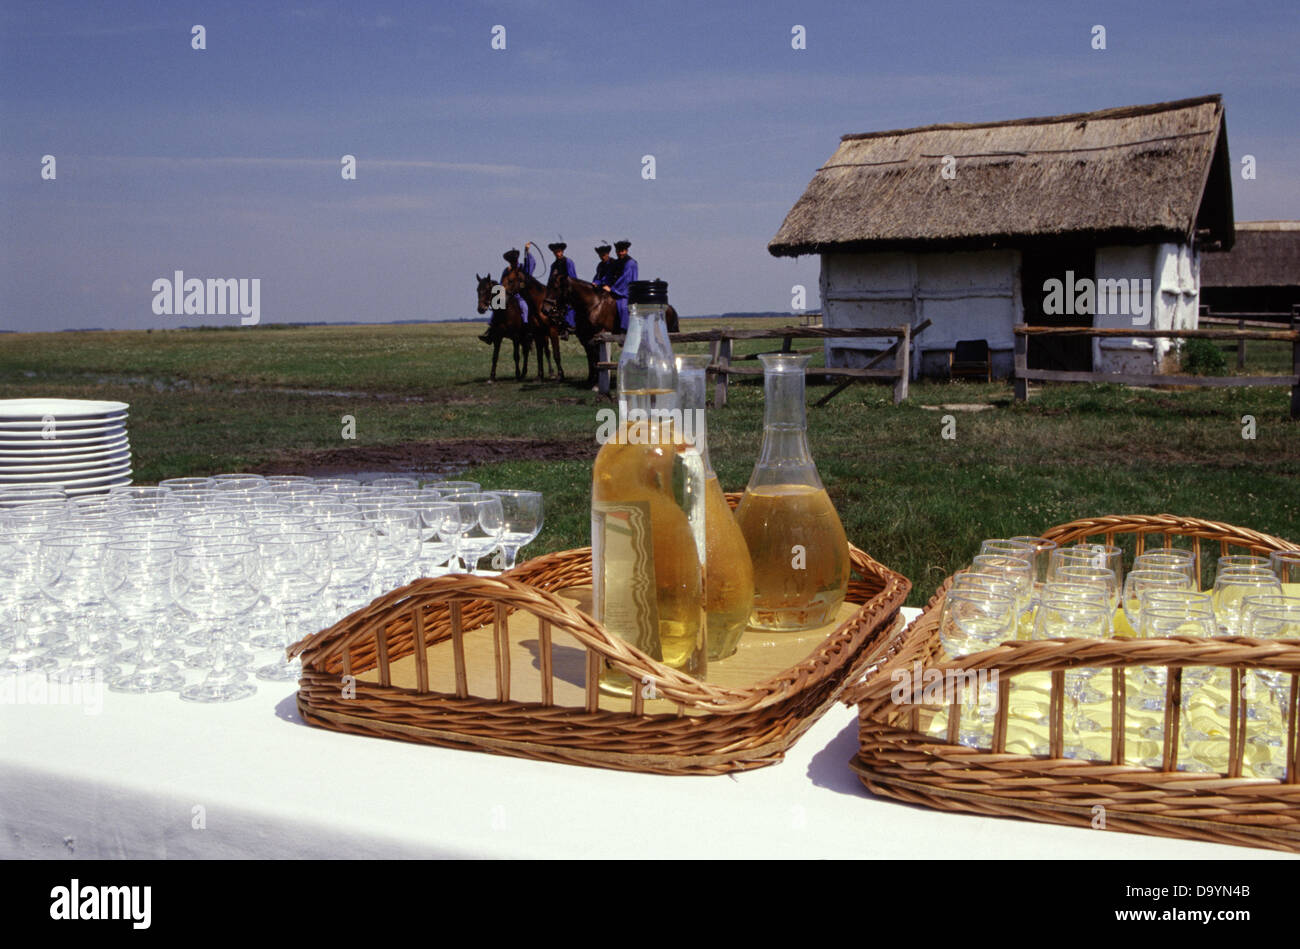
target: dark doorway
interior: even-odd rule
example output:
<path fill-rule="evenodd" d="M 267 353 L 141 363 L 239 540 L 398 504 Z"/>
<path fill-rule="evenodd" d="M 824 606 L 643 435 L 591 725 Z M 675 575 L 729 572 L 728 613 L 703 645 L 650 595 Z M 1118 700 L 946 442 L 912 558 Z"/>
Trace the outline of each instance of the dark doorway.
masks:
<path fill-rule="evenodd" d="M 1048 315 L 1044 313 L 1045 283 L 1054 279 L 1062 282 L 1064 296 L 1069 297 L 1071 278 L 1076 286 L 1083 279 L 1091 281 L 1095 278 L 1095 250 L 1092 246 L 1064 245 L 1026 249 L 1022 252 L 1021 293 L 1026 324 L 1033 326 L 1093 326 L 1092 314 L 1064 313 Z M 1062 371 L 1092 371 L 1093 338 L 1082 337 L 1028 338 L 1027 359 L 1029 368 Z"/>

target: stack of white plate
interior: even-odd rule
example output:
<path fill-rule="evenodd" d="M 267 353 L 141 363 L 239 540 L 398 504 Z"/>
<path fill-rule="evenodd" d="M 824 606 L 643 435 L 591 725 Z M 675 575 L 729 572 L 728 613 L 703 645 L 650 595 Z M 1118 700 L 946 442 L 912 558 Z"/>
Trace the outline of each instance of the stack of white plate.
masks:
<path fill-rule="evenodd" d="M 59 485 L 71 496 L 108 491 L 111 486 L 131 484 L 131 463 L 126 424 L 129 407 L 126 403 L 60 399 L 0 399 L 0 486 L 20 484 Z"/>

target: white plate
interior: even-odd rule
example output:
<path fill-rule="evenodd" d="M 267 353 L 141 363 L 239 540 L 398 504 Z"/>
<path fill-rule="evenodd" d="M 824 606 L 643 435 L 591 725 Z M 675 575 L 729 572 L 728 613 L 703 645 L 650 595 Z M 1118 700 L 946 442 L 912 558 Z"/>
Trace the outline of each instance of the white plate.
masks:
<path fill-rule="evenodd" d="M 55 432 L 63 430 L 89 430 L 107 427 L 124 427 L 127 412 L 113 415 L 90 418 L 71 418 L 54 416 L 51 428 Z M 16 432 L 23 436 L 29 430 L 36 430 L 38 434 L 49 425 L 43 418 L 25 419 L 0 419 L 0 432 Z"/>
<path fill-rule="evenodd" d="M 129 460 L 130 451 L 117 451 L 109 456 L 96 459 L 71 461 L 59 463 L 30 464 L 14 463 L 0 458 L 0 475 L 19 474 L 57 474 L 65 472 L 69 473 L 83 471 L 89 472 L 103 468 L 108 468 Z"/>
<path fill-rule="evenodd" d="M 126 460 L 112 465 L 97 468 L 93 467 L 77 471 L 31 474 L 10 474 L 0 473 L 0 483 L 9 484 L 29 484 L 43 486 L 58 484 L 75 484 L 87 481 L 95 481 L 120 476 L 130 471 L 130 461 Z"/>
<path fill-rule="evenodd" d="M 25 459 L 32 461 L 47 460 L 61 463 L 68 460 L 75 460 L 83 456 L 89 457 L 119 451 L 129 447 L 129 439 L 123 435 L 106 441 L 87 444 L 65 444 L 50 442 L 22 447 L 0 443 L 0 459 L 8 459 L 14 461 Z"/>
<path fill-rule="evenodd" d="M 0 431 L 0 441 L 13 445 L 30 448 L 44 444 L 55 445 L 88 440 L 95 441 L 104 441 L 123 436 L 127 434 L 126 430 L 122 425 L 102 427 L 98 429 L 60 429 L 50 433 L 53 437 L 43 437 L 41 429 L 32 429 L 25 432 L 15 431 Z"/>
<path fill-rule="evenodd" d="M 12 451 L 16 450 L 27 451 L 35 450 L 73 448 L 84 450 L 114 444 L 127 437 L 125 429 L 112 432 L 100 433 L 83 437 L 62 437 L 54 439 L 28 438 L 10 438 L 0 432 L 0 450 Z"/>
<path fill-rule="evenodd" d="M 47 415 L 53 415 L 57 418 L 64 417 L 102 417 L 119 414 L 125 414 L 129 408 L 129 404 L 113 401 L 76 400 L 53 398 L 0 399 L 0 419 L 40 419 Z"/>

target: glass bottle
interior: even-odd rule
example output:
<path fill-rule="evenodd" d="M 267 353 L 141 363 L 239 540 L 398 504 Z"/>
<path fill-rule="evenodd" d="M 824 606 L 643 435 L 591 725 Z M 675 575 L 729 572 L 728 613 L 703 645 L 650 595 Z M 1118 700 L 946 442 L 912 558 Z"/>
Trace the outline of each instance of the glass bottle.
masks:
<path fill-rule="evenodd" d="M 751 555 L 754 569 L 755 597 L 750 626 L 768 631 L 798 631 L 816 628 L 833 621 L 845 597 L 850 573 L 847 538 L 840 519 L 820 479 L 808 448 L 806 434 L 805 383 L 807 355 L 770 354 L 758 356 L 764 367 L 765 389 L 764 435 L 760 455 L 736 514 Z"/>
<path fill-rule="evenodd" d="M 599 450 L 593 468 L 592 521 L 593 616 L 609 630 L 670 667 L 703 679 L 707 670 L 702 568 L 705 561 L 705 476 L 702 456 L 683 430 L 676 388 L 676 372 L 664 316 L 667 303 L 667 285 L 661 281 L 635 281 L 630 286 L 628 330 L 618 367 L 619 413 L 617 428 Z M 601 675 L 602 691 L 624 696 L 643 686 L 608 666 Z"/>
<path fill-rule="evenodd" d="M 706 371 L 710 361 L 709 356 L 677 356 L 678 391 L 684 427 L 701 452 L 705 474 L 706 559 L 705 564 L 705 605 L 709 662 L 721 660 L 734 654 L 753 607 L 754 585 L 752 562 L 744 537 L 723 492 L 709 459 L 706 419 Z"/>

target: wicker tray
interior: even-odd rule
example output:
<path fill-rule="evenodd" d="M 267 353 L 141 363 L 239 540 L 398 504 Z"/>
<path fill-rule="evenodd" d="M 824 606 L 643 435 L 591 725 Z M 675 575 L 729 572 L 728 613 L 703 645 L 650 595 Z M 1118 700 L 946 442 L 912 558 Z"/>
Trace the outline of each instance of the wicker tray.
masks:
<path fill-rule="evenodd" d="M 1297 699 L 1300 694 L 1300 641 L 1264 641 L 1244 638 L 1082 639 L 1013 642 L 943 663 L 937 625 L 950 577 L 889 650 L 890 658 L 844 697 L 859 706 L 860 747 L 850 765 L 871 792 L 941 809 L 1300 852 L 1300 768 L 1297 759 Z M 1226 774 L 1177 771 L 1178 715 L 1182 666 L 1229 667 L 1232 695 L 1239 695 L 1242 670 L 1265 669 L 1291 673 L 1284 780 L 1241 776 L 1247 723 L 1242 702 L 1230 702 Z M 1111 722 L 1125 721 L 1125 667 L 1162 665 L 1168 668 L 1164 720 L 1163 763 L 1159 769 L 1126 762 L 1125 728 L 1112 728 L 1109 762 L 1063 758 L 1063 670 L 1079 666 L 1112 669 Z M 1211 521 L 1162 515 L 1107 517 L 1075 521 L 1042 534 L 1060 544 L 1100 537 L 1108 543 L 1128 543 L 1134 550 L 1171 545 L 1173 538 L 1188 538 L 1200 564 L 1203 547 L 1219 553 L 1263 552 L 1297 546 L 1272 536 Z M 921 704 L 912 676 L 893 675 L 898 670 L 912 670 L 916 661 L 933 670 L 998 670 L 999 699 L 990 749 L 979 749 L 956 743 L 958 704 L 946 708 L 949 730 L 945 741 L 927 734 L 921 718 L 936 706 Z M 1051 671 L 1049 754 L 1040 757 L 1006 752 L 1009 689 L 1001 687 L 1013 674 Z"/>
<path fill-rule="evenodd" d="M 701 681 L 667 667 L 600 627 L 583 608 L 582 589 L 591 582 L 589 547 L 539 557 L 498 578 L 457 575 L 421 579 L 389 593 L 331 627 L 297 642 L 289 651 L 303 660 L 297 708 L 308 723 L 345 732 L 553 761 L 664 774 L 715 774 L 773 764 L 842 695 L 844 688 L 881 656 L 886 641 L 899 631 L 898 613 L 911 584 L 854 547 L 850 551 L 854 574 L 839 625 L 806 642 L 794 660 L 740 686 Z M 629 700 L 600 695 L 597 676 L 605 659 L 643 685 Z"/>

